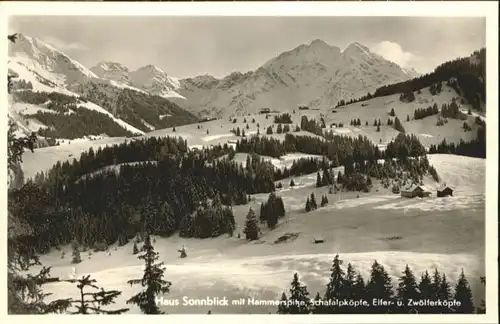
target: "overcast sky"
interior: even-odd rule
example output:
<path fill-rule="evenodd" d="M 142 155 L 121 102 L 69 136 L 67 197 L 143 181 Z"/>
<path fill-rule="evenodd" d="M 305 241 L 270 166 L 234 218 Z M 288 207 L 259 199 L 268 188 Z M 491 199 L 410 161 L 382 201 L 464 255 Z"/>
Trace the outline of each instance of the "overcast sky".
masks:
<path fill-rule="evenodd" d="M 174 77 L 189 77 L 206 74 L 222 77 L 234 71 L 246 72 L 257 68 L 268 60 L 284 51 L 290 50 L 301 44 L 319 39 L 343 49 L 349 44 L 356 41 L 365 45 L 387 58 L 405 67 L 413 67 L 421 72 L 429 72 L 440 63 L 461 56 L 466 56 L 485 45 L 485 18 L 359 17 L 122 17 L 33 16 L 10 18 L 9 31 L 18 32 L 44 40 L 90 68 L 101 61 L 120 62 L 132 70 L 148 64 L 156 65 Z"/>

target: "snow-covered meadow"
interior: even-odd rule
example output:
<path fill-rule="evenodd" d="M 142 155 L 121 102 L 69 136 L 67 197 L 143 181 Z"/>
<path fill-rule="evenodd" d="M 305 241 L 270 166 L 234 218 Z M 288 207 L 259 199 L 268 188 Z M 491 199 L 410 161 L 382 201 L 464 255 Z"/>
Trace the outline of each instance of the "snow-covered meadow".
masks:
<path fill-rule="evenodd" d="M 418 278 L 426 270 L 432 271 L 436 268 L 445 273 L 450 281 L 454 283 L 463 268 L 471 284 L 476 302 L 483 297 L 484 289 L 478 280 L 485 272 L 484 260 L 485 210 L 485 160 L 445 155 L 431 155 L 430 160 L 444 181 L 455 188 L 455 196 L 446 198 L 406 199 L 383 190 L 364 194 L 348 193 L 328 195 L 330 204 L 313 212 L 303 213 L 305 197 L 313 191 L 317 197 L 327 193 L 327 188 L 315 188 L 315 175 L 308 175 L 296 180 L 303 185 L 278 191 L 285 203 L 287 214 L 274 231 L 262 227 L 263 234 L 259 241 L 249 242 L 236 236 L 242 230 L 246 213 L 250 207 L 257 211 L 260 203 L 268 197 L 264 194 L 256 195 L 248 205 L 233 207 L 237 224 L 235 236 L 206 239 L 183 239 L 177 235 L 167 238 L 156 237 L 154 245 L 166 267 L 166 279 L 172 282 L 171 292 L 165 295 L 164 311 L 168 313 L 206 313 L 209 309 L 214 313 L 275 313 L 276 306 L 235 305 L 227 307 L 183 305 L 183 298 L 225 297 L 229 300 L 252 297 L 257 299 L 272 300 L 279 299 L 283 291 L 287 291 L 294 272 L 298 272 L 311 294 L 323 293 L 333 257 L 338 253 L 345 262 L 350 262 L 368 279 L 370 267 L 374 260 L 384 265 L 394 281 L 408 263 Z M 122 247 L 110 247 L 109 252 L 81 253 L 82 264 L 71 265 L 71 247 L 64 246 L 65 258 L 61 258 L 62 252 L 55 250 L 41 257 L 43 264 L 52 266 L 51 275 L 69 279 L 75 266 L 77 276 L 91 274 L 105 289 L 117 289 L 123 292 L 117 302 L 119 306 L 125 306 L 125 300 L 138 291 L 139 287 L 127 285 L 127 280 L 142 276 L 143 265 L 132 253 L 132 242 Z M 78 290 L 70 283 L 47 284 L 47 292 L 53 293 L 52 298 L 76 296 Z M 277 238 L 290 233 L 296 234 L 296 239 L 276 244 Z M 177 251 L 182 246 L 186 246 L 188 257 L 181 260 Z M 325 244 L 312 244 L 315 237 L 324 238 Z M 429 188 L 438 186 L 427 179 Z M 138 309 L 131 306 L 131 313 L 139 313 Z M 166 305 L 175 301 L 179 299 L 179 305 Z"/>

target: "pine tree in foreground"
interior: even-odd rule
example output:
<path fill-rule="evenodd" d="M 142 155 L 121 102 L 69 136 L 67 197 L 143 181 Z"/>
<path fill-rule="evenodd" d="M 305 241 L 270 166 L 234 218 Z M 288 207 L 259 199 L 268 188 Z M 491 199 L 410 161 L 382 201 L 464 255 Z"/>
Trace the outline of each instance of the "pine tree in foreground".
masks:
<path fill-rule="evenodd" d="M 374 299 L 379 299 L 388 302 L 393 300 L 393 295 L 391 279 L 383 266 L 376 261 L 374 261 L 371 271 L 370 275 L 370 279 L 366 286 L 367 299 L 370 303 Z M 379 305 L 373 305 L 369 310 L 370 313 L 375 313 L 380 314 L 385 313 L 389 313 L 393 307 L 377 304 Z"/>
<path fill-rule="evenodd" d="M 455 289 L 454 300 L 459 301 L 460 305 L 455 307 L 454 310 L 457 313 L 466 314 L 470 314 L 474 313 L 474 308 L 471 289 L 463 271 L 463 269 L 456 284 Z"/>
<path fill-rule="evenodd" d="M 482 299 L 480 305 L 477 309 L 477 313 L 480 314 L 485 314 L 486 312 L 486 303 L 484 299 Z M 485 276 L 481 277 L 480 278 L 481 283 L 485 286 L 486 285 L 485 280 Z"/>
<path fill-rule="evenodd" d="M 81 314 L 85 315 L 90 314 L 121 314 L 127 312 L 129 308 L 124 308 L 113 310 L 106 310 L 101 307 L 108 306 L 115 303 L 115 299 L 122 293 L 115 290 L 107 291 L 95 285 L 96 281 L 95 279 L 90 279 L 90 274 L 80 279 L 65 280 L 66 282 L 77 283 L 77 287 L 80 292 L 80 299 L 67 299 L 66 302 L 70 305 L 75 307 L 77 311 L 67 311 L 71 314 Z M 99 291 L 95 292 L 85 292 L 86 288 L 92 288 Z"/>
<path fill-rule="evenodd" d="M 291 283 L 290 296 L 289 301 L 291 302 L 288 308 L 290 314 L 309 314 L 311 310 L 311 303 L 307 289 L 307 287 L 300 282 L 297 272 L 296 274 L 295 272 L 293 280 Z"/>
<path fill-rule="evenodd" d="M 325 312 L 325 308 L 323 304 L 322 305 L 322 300 L 318 291 L 312 303 L 311 312 L 313 314 L 324 314 Z"/>
<path fill-rule="evenodd" d="M 407 264 L 402 276 L 399 279 L 399 284 L 397 289 L 397 293 L 396 300 L 400 303 L 397 308 L 397 312 L 402 313 L 417 313 L 417 308 L 410 305 L 410 301 L 416 301 L 420 299 L 420 295 L 415 276 Z"/>
<path fill-rule="evenodd" d="M 429 274 L 427 270 L 426 270 L 424 274 L 422 274 L 418 288 L 419 288 L 420 294 L 420 298 L 423 300 L 433 300 L 433 289 L 431 279 Z M 430 306 L 422 306 L 419 310 L 420 313 L 425 313 L 427 314 L 432 313 L 434 307 Z"/>
<path fill-rule="evenodd" d="M 448 282 L 445 274 L 442 275 L 442 276 L 437 294 L 437 300 L 446 301 L 452 300 L 451 299 L 452 295 L 451 294 L 451 288 L 449 283 Z M 436 308 L 436 312 L 439 313 L 451 313 L 452 311 L 449 307 L 445 306 L 441 307 Z"/>
<path fill-rule="evenodd" d="M 324 300 L 327 301 L 341 300 L 347 297 L 345 293 L 345 273 L 341 266 L 343 262 L 339 257 L 338 253 L 334 258 L 331 270 L 330 278 L 325 293 Z M 340 313 L 343 311 L 340 306 L 332 305 L 326 308 L 326 313 Z"/>
<path fill-rule="evenodd" d="M 280 302 L 279 306 L 278 304 L 278 309 L 277 313 L 280 314 L 289 314 L 289 311 L 287 303 L 288 303 L 288 299 L 284 291 L 283 293 Z"/>
<path fill-rule="evenodd" d="M 163 267 L 163 262 L 158 263 L 156 262 L 159 258 L 159 253 L 155 251 L 148 234 L 146 234 L 143 251 L 144 253 L 138 256 L 138 259 L 144 260 L 145 265 L 143 279 L 128 280 L 129 285 L 140 285 L 145 289 L 127 300 L 127 304 L 136 304 L 144 314 L 163 314 L 156 303 L 156 298 L 158 295 L 168 293 L 170 290 L 171 283 L 163 279 L 164 275 L 165 267 Z"/>

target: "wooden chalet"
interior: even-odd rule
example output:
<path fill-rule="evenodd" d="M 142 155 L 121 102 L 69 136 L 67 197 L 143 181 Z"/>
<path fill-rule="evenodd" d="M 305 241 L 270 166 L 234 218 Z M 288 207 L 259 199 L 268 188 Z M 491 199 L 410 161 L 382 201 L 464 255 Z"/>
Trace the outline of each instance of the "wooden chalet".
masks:
<path fill-rule="evenodd" d="M 406 189 L 402 189 L 400 192 L 402 197 L 410 198 L 419 197 L 429 197 L 431 194 L 431 192 L 427 190 L 424 186 L 418 185 Z"/>
<path fill-rule="evenodd" d="M 437 189 L 437 197 L 442 197 L 453 196 L 453 189 L 448 186 L 445 185 Z"/>

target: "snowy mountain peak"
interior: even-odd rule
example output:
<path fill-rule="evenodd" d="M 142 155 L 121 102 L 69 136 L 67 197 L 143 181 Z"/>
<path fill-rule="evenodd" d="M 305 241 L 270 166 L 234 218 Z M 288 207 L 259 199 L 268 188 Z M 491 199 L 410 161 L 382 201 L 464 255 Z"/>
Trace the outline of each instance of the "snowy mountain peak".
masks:
<path fill-rule="evenodd" d="M 349 44 L 346 49 L 341 53 L 346 56 L 351 56 L 364 55 L 370 57 L 374 56 L 373 55 L 368 47 L 358 42 L 354 42 L 350 44 Z"/>
<path fill-rule="evenodd" d="M 111 62 L 101 62 L 91 69 L 93 72 L 103 79 L 119 82 L 143 91 L 149 92 L 151 94 L 169 98 L 173 97 L 184 98 L 174 91 L 181 86 L 179 80 L 170 76 L 160 68 L 151 64 L 146 65 L 134 71 L 131 71 L 121 63 Z"/>
<path fill-rule="evenodd" d="M 113 62 L 100 62 L 95 66 L 91 68 L 91 71 L 101 78 L 119 82 L 124 83 L 128 85 L 130 84 L 130 79 L 128 73 L 129 73 L 129 69 L 123 65 L 119 63 Z"/>
<path fill-rule="evenodd" d="M 48 84 L 64 88 L 68 85 L 75 83 L 82 83 L 94 78 L 98 78 L 98 76 L 78 62 L 72 59 L 67 55 L 41 40 L 37 38 L 27 36 L 19 33 L 16 42 L 9 44 L 9 67 L 19 73 L 25 74 L 36 75 L 34 82 Z"/>
<path fill-rule="evenodd" d="M 314 39 L 309 45 L 309 47 L 328 47 L 326 48 L 332 47 L 324 41 L 320 39 Z"/>
<path fill-rule="evenodd" d="M 107 71 L 121 71 L 128 72 L 129 70 L 127 67 L 120 63 L 114 62 L 105 61 L 99 63 L 90 70 L 99 69 L 101 69 Z"/>
<path fill-rule="evenodd" d="M 149 64 L 138 69 L 136 72 L 139 71 L 147 71 L 151 73 L 157 73 L 166 75 L 166 72 L 165 72 L 160 68 L 155 65 Z"/>

